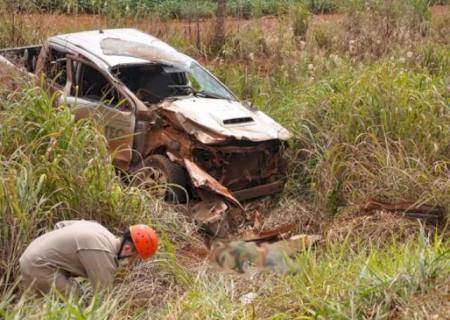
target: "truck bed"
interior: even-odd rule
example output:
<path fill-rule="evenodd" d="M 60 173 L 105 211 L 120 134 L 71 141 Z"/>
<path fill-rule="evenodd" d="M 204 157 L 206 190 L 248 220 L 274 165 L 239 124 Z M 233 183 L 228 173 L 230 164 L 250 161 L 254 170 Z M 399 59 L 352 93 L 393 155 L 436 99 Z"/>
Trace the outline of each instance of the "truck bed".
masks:
<path fill-rule="evenodd" d="M 31 46 L 22 47 L 16 48 L 12 48 L 0 49 L 0 55 L 6 59 L 10 62 L 18 67 L 26 70 L 31 73 L 34 73 L 36 66 L 37 61 L 42 45 L 33 45 Z"/>

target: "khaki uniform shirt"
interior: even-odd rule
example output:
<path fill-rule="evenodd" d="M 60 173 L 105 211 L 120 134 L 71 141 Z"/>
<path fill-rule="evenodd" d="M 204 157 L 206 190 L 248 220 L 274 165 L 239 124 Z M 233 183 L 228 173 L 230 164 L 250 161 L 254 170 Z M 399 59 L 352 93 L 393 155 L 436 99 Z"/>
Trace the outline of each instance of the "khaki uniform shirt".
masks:
<path fill-rule="evenodd" d="M 67 221 L 59 222 L 56 226 L 57 229 L 41 236 L 34 240 L 28 247 L 20 258 L 20 264 L 29 270 L 46 269 L 58 270 L 73 276 L 79 276 L 89 278 L 94 288 L 100 288 L 109 287 L 113 284 L 114 273 L 118 266 L 117 257 L 120 243 L 115 236 L 99 223 L 81 220 L 79 221 Z"/>

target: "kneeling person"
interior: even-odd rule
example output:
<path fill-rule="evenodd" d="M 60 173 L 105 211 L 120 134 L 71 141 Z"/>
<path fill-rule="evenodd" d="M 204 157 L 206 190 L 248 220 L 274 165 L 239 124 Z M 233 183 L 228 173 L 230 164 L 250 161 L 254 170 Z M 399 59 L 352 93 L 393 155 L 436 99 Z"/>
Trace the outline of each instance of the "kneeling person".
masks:
<path fill-rule="evenodd" d="M 56 229 L 43 235 L 32 241 L 20 258 L 20 270 L 25 285 L 46 294 L 54 284 L 57 290 L 66 295 L 73 289 L 79 297 L 81 293 L 73 277 L 85 277 L 89 279 L 94 289 L 102 289 L 111 287 L 114 279 L 114 273 L 118 266 L 118 261 L 126 258 L 133 260 L 139 256 L 144 260 L 148 259 L 157 251 L 158 239 L 153 229 L 146 225 L 138 225 L 130 226 L 120 238 L 116 237 L 104 227 L 96 222 L 80 220 L 81 221 L 64 221 L 57 223 Z"/>

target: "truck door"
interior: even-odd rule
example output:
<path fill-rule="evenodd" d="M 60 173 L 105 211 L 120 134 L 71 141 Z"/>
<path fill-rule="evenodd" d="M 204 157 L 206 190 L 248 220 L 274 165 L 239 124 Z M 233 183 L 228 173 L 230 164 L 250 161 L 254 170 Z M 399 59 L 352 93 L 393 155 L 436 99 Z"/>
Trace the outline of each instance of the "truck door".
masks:
<path fill-rule="evenodd" d="M 128 169 L 131 159 L 135 125 L 134 106 L 131 99 L 128 99 L 126 94 L 110 77 L 106 72 L 99 70 L 96 66 L 89 62 L 75 57 L 68 56 L 67 63 L 67 81 L 62 98 L 63 102 L 70 106 L 76 118 L 94 117 L 104 128 L 105 135 L 108 141 L 109 150 L 113 153 L 113 161 L 114 165 L 124 170 Z"/>

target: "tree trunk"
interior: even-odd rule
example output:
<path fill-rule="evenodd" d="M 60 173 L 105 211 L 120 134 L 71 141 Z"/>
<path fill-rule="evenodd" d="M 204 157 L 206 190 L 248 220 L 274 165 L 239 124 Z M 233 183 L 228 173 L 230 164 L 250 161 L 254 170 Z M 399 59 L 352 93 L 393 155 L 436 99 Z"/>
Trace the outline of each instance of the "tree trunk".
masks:
<path fill-rule="evenodd" d="M 212 49 L 213 49 L 215 53 L 219 53 L 225 43 L 226 32 L 225 28 L 226 6 L 226 0 L 218 0 L 218 4 L 216 14 L 216 21 L 215 32 L 212 45 Z"/>

